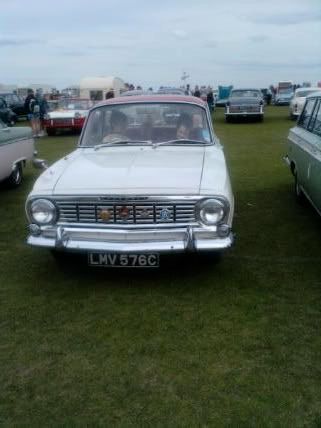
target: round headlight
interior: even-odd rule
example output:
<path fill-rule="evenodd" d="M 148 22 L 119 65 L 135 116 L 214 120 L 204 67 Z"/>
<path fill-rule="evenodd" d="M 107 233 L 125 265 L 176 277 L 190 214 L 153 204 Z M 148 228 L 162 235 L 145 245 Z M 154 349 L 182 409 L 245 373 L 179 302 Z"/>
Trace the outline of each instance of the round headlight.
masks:
<path fill-rule="evenodd" d="M 199 207 L 199 216 L 201 221 L 206 225 L 214 225 L 221 221 L 224 217 L 225 214 L 224 203 L 216 199 L 208 199 L 203 201 L 202 201 Z"/>
<path fill-rule="evenodd" d="M 83 115 L 81 113 L 77 112 L 75 114 L 75 118 L 77 118 L 78 119 L 83 117 Z"/>
<path fill-rule="evenodd" d="M 38 199 L 34 201 L 33 201 L 30 206 L 30 213 L 33 221 L 41 225 L 49 224 L 53 222 L 55 220 L 57 212 L 55 205 L 50 201 L 45 199 Z"/>

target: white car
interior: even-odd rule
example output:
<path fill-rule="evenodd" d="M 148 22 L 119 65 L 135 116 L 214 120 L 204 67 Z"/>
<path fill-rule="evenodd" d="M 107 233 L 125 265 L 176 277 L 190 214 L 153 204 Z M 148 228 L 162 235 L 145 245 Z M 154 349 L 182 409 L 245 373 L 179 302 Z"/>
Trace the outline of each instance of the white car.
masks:
<path fill-rule="evenodd" d="M 67 98 L 59 100 L 58 105 L 56 109 L 47 113 L 44 118 L 44 122 L 43 125 L 47 132 L 48 136 L 52 136 L 56 135 L 57 131 L 61 131 L 70 130 L 77 132 L 81 132 L 84 123 L 89 111 L 93 104 L 92 100 L 86 99 Z"/>
<path fill-rule="evenodd" d="M 290 103 L 290 115 L 291 119 L 296 120 L 300 115 L 303 109 L 306 99 L 306 97 L 316 92 L 321 92 L 321 88 L 317 87 L 309 87 L 307 88 L 299 88 L 295 90 L 294 96 L 292 99 Z"/>
<path fill-rule="evenodd" d="M 198 98 L 178 95 L 151 95 L 114 98 L 97 105 L 91 109 L 76 150 L 55 163 L 40 175 L 26 201 L 26 210 L 30 226 L 29 245 L 52 249 L 57 253 L 66 251 L 88 253 L 88 264 L 98 266 L 158 266 L 160 253 L 193 252 L 220 252 L 233 244 L 232 222 L 234 209 L 234 200 L 223 149 L 212 128 L 212 123 L 207 104 Z"/>
<path fill-rule="evenodd" d="M 9 187 L 16 187 L 21 184 L 23 177 L 23 168 L 26 164 L 26 162 L 32 159 L 34 155 L 34 139 L 32 136 L 32 131 L 30 127 L 10 127 L 0 120 L 0 182 L 4 181 Z"/>

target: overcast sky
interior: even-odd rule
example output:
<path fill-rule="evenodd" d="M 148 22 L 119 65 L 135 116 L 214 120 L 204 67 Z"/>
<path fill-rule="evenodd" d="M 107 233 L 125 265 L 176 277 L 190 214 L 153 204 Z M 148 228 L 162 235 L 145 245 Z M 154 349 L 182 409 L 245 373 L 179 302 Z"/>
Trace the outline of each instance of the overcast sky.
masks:
<path fill-rule="evenodd" d="M 120 77 L 126 81 L 156 88 L 160 85 L 182 85 L 181 76 L 184 70 L 190 75 L 189 84 L 210 84 L 215 87 L 219 84 L 233 84 L 237 86 L 256 86 L 265 87 L 280 80 L 311 81 L 314 86 L 321 78 L 321 0 L 134 0 L 30 0 L 26 2 L 19 0 L 0 0 L 0 83 L 11 84 L 48 83 L 61 88 L 78 83 L 82 77 L 112 75 Z"/>

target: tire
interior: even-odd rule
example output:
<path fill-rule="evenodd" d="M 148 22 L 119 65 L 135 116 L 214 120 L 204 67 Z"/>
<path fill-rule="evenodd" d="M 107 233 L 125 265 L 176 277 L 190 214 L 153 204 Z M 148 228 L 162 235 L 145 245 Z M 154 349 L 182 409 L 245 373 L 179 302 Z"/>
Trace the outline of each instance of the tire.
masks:
<path fill-rule="evenodd" d="M 6 183 L 10 188 L 14 188 L 18 187 L 21 183 L 23 179 L 23 172 L 21 163 L 17 163 L 19 164 L 15 164 L 14 168 L 11 174 L 6 181 Z"/>
<path fill-rule="evenodd" d="M 228 116 L 226 116 L 225 119 L 226 123 L 231 123 L 232 122 L 232 118 Z"/>
<path fill-rule="evenodd" d="M 258 122 L 263 122 L 264 121 L 264 117 L 265 116 L 261 115 L 259 116 L 258 117 Z"/>
<path fill-rule="evenodd" d="M 196 254 L 197 259 L 200 264 L 211 265 L 215 265 L 219 263 L 221 261 L 222 257 L 222 251 L 207 251 L 205 252 L 201 252 Z"/>
<path fill-rule="evenodd" d="M 50 136 L 55 136 L 56 134 L 56 129 L 48 128 L 46 128 L 47 135 Z"/>

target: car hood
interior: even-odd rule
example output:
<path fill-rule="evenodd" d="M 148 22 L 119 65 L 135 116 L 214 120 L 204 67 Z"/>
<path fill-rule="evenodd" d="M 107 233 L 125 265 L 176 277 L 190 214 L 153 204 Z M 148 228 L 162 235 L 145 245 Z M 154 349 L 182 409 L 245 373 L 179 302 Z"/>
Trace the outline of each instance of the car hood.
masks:
<path fill-rule="evenodd" d="M 262 100 L 261 98 L 253 97 L 232 97 L 234 98 L 229 98 L 229 101 L 230 105 L 259 105 Z"/>
<path fill-rule="evenodd" d="M 41 175 L 35 184 L 33 192 L 58 195 L 75 194 L 128 194 L 132 193 L 147 194 L 199 194 L 201 185 L 205 152 L 205 147 L 176 146 L 142 147 L 122 146 L 124 147 L 111 147 L 101 148 L 95 151 L 92 147 L 79 149 L 54 164 Z M 220 158 L 217 162 L 218 168 L 214 169 L 212 176 L 219 181 L 222 166 Z"/>

